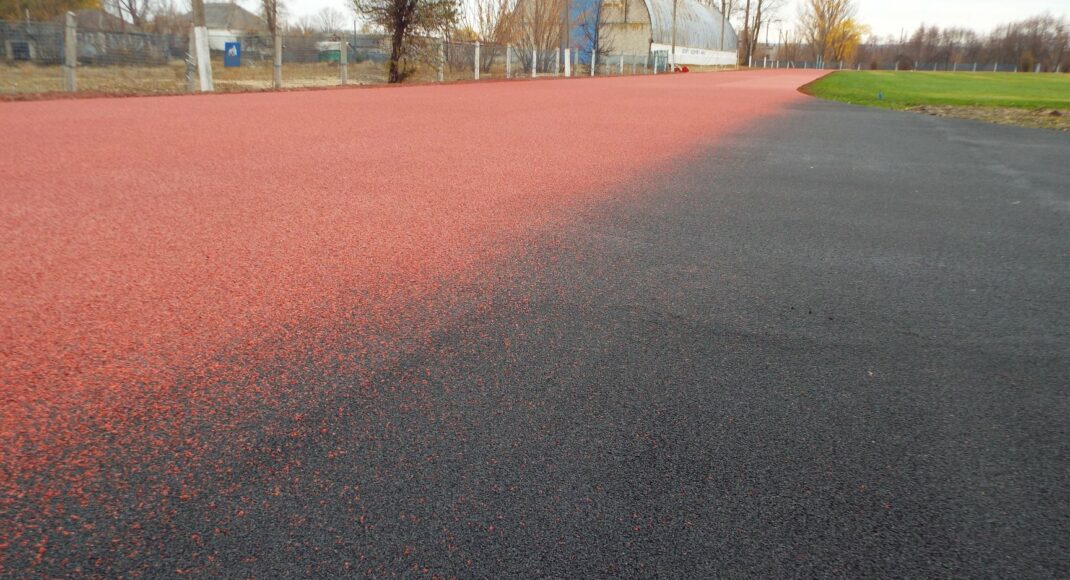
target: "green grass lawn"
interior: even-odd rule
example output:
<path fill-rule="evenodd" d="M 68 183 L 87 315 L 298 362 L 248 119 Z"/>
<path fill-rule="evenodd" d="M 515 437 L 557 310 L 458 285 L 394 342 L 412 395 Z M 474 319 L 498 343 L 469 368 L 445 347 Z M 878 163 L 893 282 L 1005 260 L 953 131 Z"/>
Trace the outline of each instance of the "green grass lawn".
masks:
<path fill-rule="evenodd" d="M 834 73 L 808 85 L 804 90 L 813 96 L 849 103 L 899 109 L 923 105 L 937 105 L 1028 108 L 1070 109 L 1070 74 L 992 73 L 974 73 L 970 72 L 948 73 L 940 72 L 845 71 Z M 883 93 L 883 100 L 878 99 L 878 92 Z"/>

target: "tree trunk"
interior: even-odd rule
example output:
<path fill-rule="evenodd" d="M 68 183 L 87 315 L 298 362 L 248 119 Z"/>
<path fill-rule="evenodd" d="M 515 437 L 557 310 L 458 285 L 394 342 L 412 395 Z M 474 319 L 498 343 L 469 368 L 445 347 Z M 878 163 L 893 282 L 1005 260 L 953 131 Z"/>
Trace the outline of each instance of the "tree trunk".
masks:
<path fill-rule="evenodd" d="M 391 53 L 389 65 L 388 83 L 397 83 L 401 82 L 402 78 L 400 67 L 400 62 L 403 48 L 404 28 L 400 26 L 396 26 L 392 35 L 391 46 Z"/>

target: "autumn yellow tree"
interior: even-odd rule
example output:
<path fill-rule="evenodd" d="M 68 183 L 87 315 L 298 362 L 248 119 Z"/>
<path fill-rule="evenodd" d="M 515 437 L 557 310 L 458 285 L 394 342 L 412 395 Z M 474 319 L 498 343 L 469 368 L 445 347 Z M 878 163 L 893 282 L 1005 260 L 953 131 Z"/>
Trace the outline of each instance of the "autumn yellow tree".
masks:
<path fill-rule="evenodd" d="M 88 9 L 92 8 L 99 9 L 101 5 L 99 0 L 0 0 L 0 20 L 19 20 L 28 18 L 39 21 L 50 20 L 57 17 L 70 10 Z"/>
<path fill-rule="evenodd" d="M 800 7 L 800 31 L 802 36 L 812 49 L 816 58 L 823 61 L 851 60 L 868 28 L 855 21 L 856 7 L 853 0 L 805 0 Z"/>
<path fill-rule="evenodd" d="M 830 29 L 827 48 L 824 60 L 831 62 L 843 61 L 848 62 L 853 60 L 863 39 L 870 31 L 869 27 L 858 22 L 852 18 L 848 18 Z"/>

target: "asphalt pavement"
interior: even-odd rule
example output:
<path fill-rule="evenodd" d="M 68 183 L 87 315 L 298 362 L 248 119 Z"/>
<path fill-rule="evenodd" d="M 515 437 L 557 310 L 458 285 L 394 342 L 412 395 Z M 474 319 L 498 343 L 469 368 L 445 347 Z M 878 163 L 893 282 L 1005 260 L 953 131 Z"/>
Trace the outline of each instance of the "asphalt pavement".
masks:
<path fill-rule="evenodd" d="M 235 577 L 421 576 L 436 577 L 939 577 L 1066 578 L 1070 568 L 1070 135 L 801 99 L 711 145 L 665 163 L 643 180 L 613 188 L 478 268 L 475 276 L 442 289 L 451 300 L 429 303 L 392 328 L 391 348 L 359 371 L 318 364 L 294 370 L 297 385 L 315 385 L 319 405 L 292 416 L 253 420 L 208 454 L 231 467 L 197 475 L 200 494 L 178 499 L 138 498 L 138 449 L 115 459 L 124 487 L 109 490 L 124 506 L 104 514 L 94 505 L 71 506 L 62 518 L 74 535 L 53 534 L 41 572 L 170 575 L 180 572 Z M 13 576 L 33 555 L 17 553 L 7 564 Z M 159 516 L 144 521 L 142 500 L 157 502 Z M 183 472 L 199 473 L 192 453 Z"/>

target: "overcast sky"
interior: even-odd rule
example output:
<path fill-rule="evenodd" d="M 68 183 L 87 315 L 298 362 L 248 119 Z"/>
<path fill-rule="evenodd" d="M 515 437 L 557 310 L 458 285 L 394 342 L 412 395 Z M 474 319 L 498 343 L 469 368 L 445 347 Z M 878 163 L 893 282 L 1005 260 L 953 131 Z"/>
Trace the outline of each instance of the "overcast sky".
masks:
<path fill-rule="evenodd" d="M 859 10 L 859 19 L 879 35 L 899 35 L 902 30 L 910 32 L 922 23 L 944 26 L 962 26 L 985 32 L 1002 23 L 1046 12 L 1059 16 L 1070 16 L 1070 0 L 856 0 Z M 286 3 L 291 21 L 305 15 L 313 15 L 325 7 L 334 7 L 352 19 L 351 1 L 347 0 L 290 0 Z M 783 28 L 793 28 L 799 0 L 789 0 L 778 16 L 784 20 Z M 256 7 L 260 3 L 255 0 L 242 0 L 249 7 Z M 775 34 L 779 25 L 775 25 L 771 31 Z"/>

